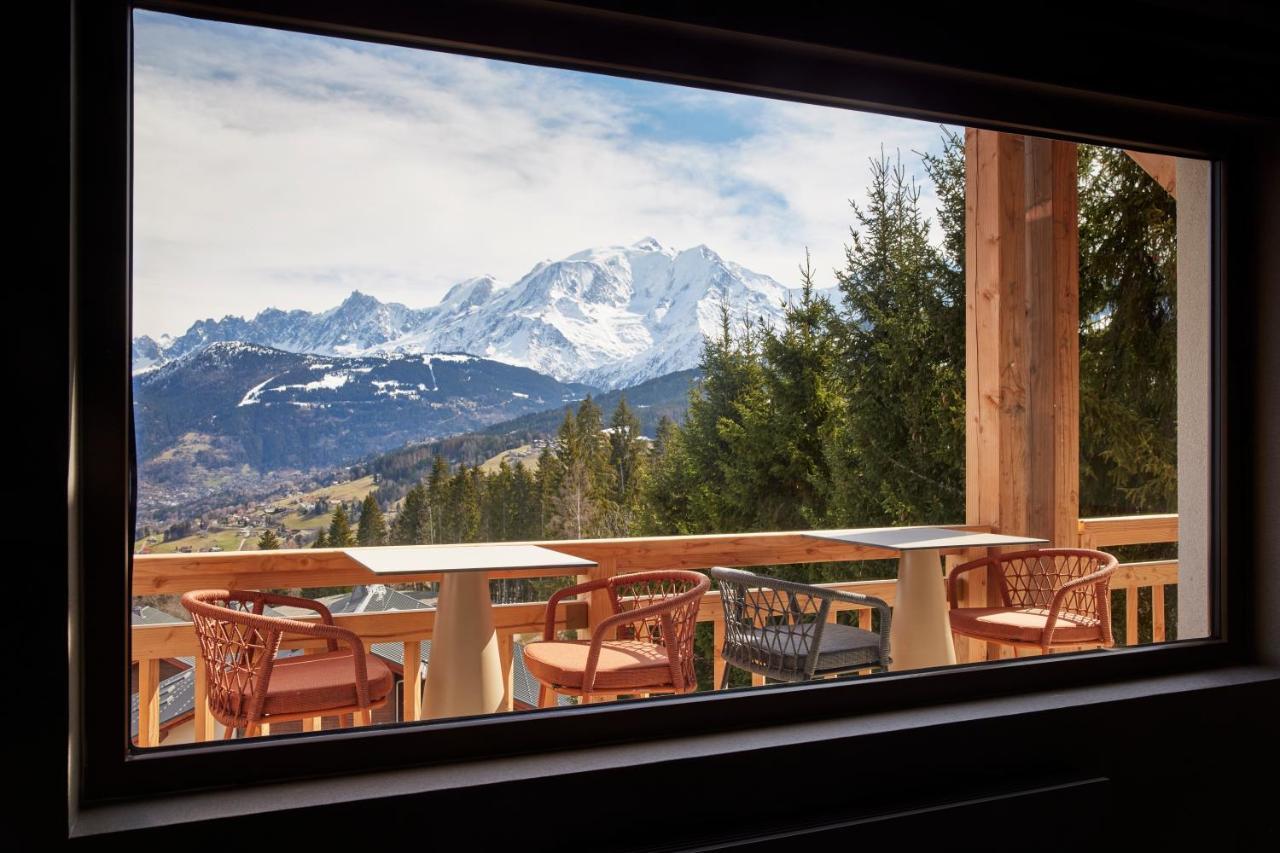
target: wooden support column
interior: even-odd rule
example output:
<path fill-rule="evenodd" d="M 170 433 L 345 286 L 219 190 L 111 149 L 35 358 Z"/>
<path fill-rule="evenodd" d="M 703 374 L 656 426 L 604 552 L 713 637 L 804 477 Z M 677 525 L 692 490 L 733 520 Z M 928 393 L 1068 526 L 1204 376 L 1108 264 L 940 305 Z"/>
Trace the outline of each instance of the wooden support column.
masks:
<path fill-rule="evenodd" d="M 138 661 L 138 725 L 137 744 L 141 747 L 157 746 L 159 742 L 159 696 L 160 662 L 157 658 Z"/>
<path fill-rule="evenodd" d="M 970 128 L 966 133 L 966 522 L 989 525 L 996 532 L 1042 536 L 1061 547 L 1075 547 L 1078 525 L 1079 357 L 1077 165 L 1075 144 Z M 972 577 L 961 604 L 975 607 L 995 603 L 994 578 Z"/>
<path fill-rule="evenodd" d="M 1048 538 L 1056 547 L 1075 547 L 1079 515 L 1079 243 L 1078 239 L 1077 154 L 1075 144 L 1027 136 L 1024 143 L 1027 203 L 1026 224 L 1026 253 L 1030 338 L 1029 449 L 1027 532 Z"/>
<path fill-rule="evenodd" d="M 415 639 L 403 642 L 402 693 L 402 704 L 401 715 L 402 721 L 417 721 L 421 719 L 422 703 L 421 654 L 420 640 Z"/>
<path fill-rule="evenodd" d="M 203 742 L 215 739 L 218 735 L 216 722 L 209 709 L 208 702 L 208 672 L 202 655 L 197 655 L 195 659 L 194 716 L 195 742 Z"/>

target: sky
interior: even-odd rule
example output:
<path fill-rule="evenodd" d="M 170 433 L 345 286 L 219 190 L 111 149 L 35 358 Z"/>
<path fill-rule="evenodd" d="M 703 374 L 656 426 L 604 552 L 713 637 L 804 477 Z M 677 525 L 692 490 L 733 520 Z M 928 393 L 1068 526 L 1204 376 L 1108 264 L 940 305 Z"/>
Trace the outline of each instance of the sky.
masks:
<path fill-rule="evenodd" d="M 649 236 L 676 250 L 705 244 L 727 259 L 793 287 L 808 247 L 820 286 L 833 285 L 853 219 L 848 201 L 864 199 L 871 157 L 898 155 L 921 187 L 921 202 L 939 242 L 933 190 L 917 154 L 941 149 L 942 129 L 937 124 L 691 88 L 136 11 L 134 17 L 134 335 L 182 334 L 197 319 L 254 315 L 266 308 L 325 310 L 355 290 L 417 309 L 433 305 L 458 281 L 486 273 L 511 284 L 543 260 L 557 260 L 587 248 L 631 244 Z"/>

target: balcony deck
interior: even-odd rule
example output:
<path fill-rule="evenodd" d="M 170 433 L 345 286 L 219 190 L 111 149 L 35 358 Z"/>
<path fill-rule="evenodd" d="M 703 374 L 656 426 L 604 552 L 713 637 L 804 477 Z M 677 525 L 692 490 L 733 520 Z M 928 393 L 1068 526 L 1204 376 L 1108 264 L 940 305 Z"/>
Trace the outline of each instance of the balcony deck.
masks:
<path fill-rule="evenodd" d="M 780 532 L 542 542 L 536 544 L 599 563 L 591 577 L 662 568 L 705 569 L 714 566 L 746 567 L 856 561 L 897 558 L 894 551 L 809 537 L 802 532 Z M 197 554 L 139 555 L 134 558 L 133 596 L 172 595 L 203 588 L 267 589 L 348 586 L 371 583 L 371 574 L 339 549 Z M 134 624 L 131 657 L 138 665 L 137 745 L 154 746 L 161 742 L 161 662 L 194 657 L 194 741 L 215 740 L 218 730 L 205 705 L 205 678 L 191 623 Z M 436 615 L 432 608 L 335 615 L 335 623 L 358 633 L 367 645 L 393 643 L 402 646 L 404 682 L 398 717 L 406 722 L 421 718 L 421 643 L 432 638 Z M 1112 595 L 1123 597 L 1124 631 L 1117 634 L 1117 645 L 1135 646 L 1143 634 L 1160 643 L 1166 639 L 1165 603 L 1168 586 L 1178 584 L 1178 560 L 1121 563 L 1111 582 Z M 1059 545 L 1102 548 L 1178 541 L 1177 515 L 1079 519 L 1076 541 Z M 494 619 L 507 686 L 504 705 L 509 712 L 516 707 L 512 678 L 516 638 L 543 631 L 545 601 L 494 605 Z M 561 602 L 554 617 L 558 629 L 587 631 L 606 614 L 589 600 Z M 712 684 L 718 684 L 725 665 L 719 655 L 724 629 L 719 593 L 711 591 L 704 597 L 697 619 L 713 626 Z M 886 578 L 822 584 L 828 587 L 873 595 L 894 605 L 897 581 Z M 958 663 L 1013 656 L 1013 649 L 956 639 Z M 985 550 L 944 549 L 948 566 L 986 554 Z M 1148 625 L 1139 625 L 1139 595 L 1146 589 L 1151 604 Z M 395 577 L 398 582 L 434 582 L 440 575 L 428 572 Z M 286 638 L 283 649 L 319 649 L 318 643 Z M 492 573 L 492 579 L 531 577 L 531 571 L 510 570 Z M 987 527 L 956 525 L 956 529 L 987 532 Z M 836 611 L 866 609 L 842 602 Z M 312 731 L 321 724 L 313 719 L 301 727 Z M 869 611 L 853 616 L 861 624 L 871 616 Z"/>

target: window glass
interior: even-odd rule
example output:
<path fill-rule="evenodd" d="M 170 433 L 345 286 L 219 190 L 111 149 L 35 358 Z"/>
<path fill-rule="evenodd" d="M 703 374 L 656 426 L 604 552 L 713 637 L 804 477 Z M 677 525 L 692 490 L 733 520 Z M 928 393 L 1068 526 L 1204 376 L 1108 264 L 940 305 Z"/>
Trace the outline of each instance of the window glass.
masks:
<path fill-rule="evenodd" d="M 138 480 L 133 589 L 133 739 L 140 746 L 378 724 L 830 678 L 1207 636 L 1208 164 L 1199 161 L 501 61 L 140 12 L 134 14 L 133 384 Z M 178 597 L 211 561 L 261 595 Z M 600 582 L 559 602 L 544 637 L 545 605 L 561 588 Z M 606 580 L 637 572 L 661 572 L 640 585 Z M 341 631 L 316 629 L 316 601 Z M 1074 549 L 999 560 L 1010 551 Z M 631 622 L 610 616 L 646 606 Z"/>

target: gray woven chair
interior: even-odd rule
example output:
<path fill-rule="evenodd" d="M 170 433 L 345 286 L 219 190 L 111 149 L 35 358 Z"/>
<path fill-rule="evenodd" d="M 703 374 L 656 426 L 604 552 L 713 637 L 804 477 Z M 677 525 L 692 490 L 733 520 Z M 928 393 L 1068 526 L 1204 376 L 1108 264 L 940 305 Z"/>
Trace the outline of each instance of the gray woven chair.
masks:
<path fill-rule="evenodd" d="M 717 567 L 707 571 L 719 584 L 725 620 L 725 634 L 722 656 L 727 664 L 774 680 L 792 682 L 889 665 L 890 607 L 878 598 L 762 576 L 736 569 Z M 828 621 L 832 605 L 836 600 L 874 608 L 879 614 L 879 633 Z M 727 666 L 719 688 L 728 685 L 729 670 Z"/>

